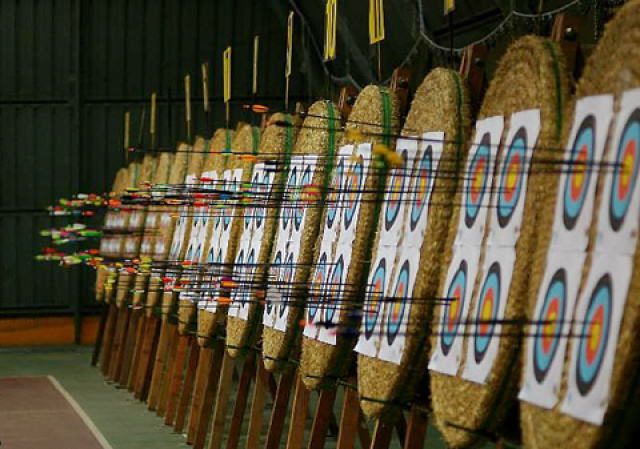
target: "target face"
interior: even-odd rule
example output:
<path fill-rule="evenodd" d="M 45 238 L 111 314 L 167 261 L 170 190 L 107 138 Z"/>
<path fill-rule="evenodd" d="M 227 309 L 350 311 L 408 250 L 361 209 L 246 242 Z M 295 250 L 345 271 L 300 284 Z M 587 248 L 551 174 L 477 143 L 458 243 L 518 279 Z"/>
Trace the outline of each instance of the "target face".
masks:
<path fill-rule="evenodd" d="M 491 142 L 489 133 L 485 133 L 482 138 L 475 154 L 468 169 L 466 187 L 465 218 L 465 223 L 468 228 L 472 228 L 476 220 L 482 206 L 482 201 L 485 195 L 489 176 L 490 164 L 490 144 Z"/>
<path fill-rule="evenodd" d="M 591 170 L 593 163 L 595 148 L 595 119 L 593 115 L 589 115 L 583 121 L 580 126 L 575 138 L 568 163 L 568 172 L 565 183 L 563 199 L 564 199 L 563 221 L 566 228 L 572 230 L 575 226 L 578 220 L 584 205 L 592 175 Z"/>
<path fill-rule="evenodd" d="M 495 323 L 498 317 L 498 312 L 500 299 L 501 277 L 501 272 L 499 262 L 494 262 L 488 270 L 480 292 L 476 314 L 476 328 L 474 338 L 474 356 L 476 363 L 481 363 L 484 358 L 495 331 Z"/>
<path fill-rule="evenodd" d="M 499 225 L 503 228 L 507 226 L 510 222 L 519 200 L 523 189 L 523 177 L 527 155 L 527 133 L 525 128 L 521 127 L 514 136 L 503 163 L 502 172 L 500 176 L 500 185 L 498 195 L 498 203 L 497 207 L 498 221 Z"/>
<path fill-rule="evenodd" d="M 307 166 L 303 172 L 301 181 L 300 186 L 296 191 L 296 200 L 297 204 L 294 210 L 294 226 L 296 231 L 299 231 L 301 227 L 304 215 L 304 205 L 302 204 L 301 197 L 300 188 L 304 188 L 309 185 L 310 185 L 312 180 L 311 167 Z"/>
<path fill-rule="evenodd" d="M 281 250 L 278 250 L 276 254 L 271 268 L 271 272 L 272 282 L 279 286 L 281 279 L 282 273 L 284 269 L 282 266 L 283 256 Z M 274 305 L 272 301 L 266 301 L 266 309 L 268 314 L 271 314 L 273 309 Z"/>
<path fill-rule="evenodd" d="M 617 152 L 615 162 L 615 167 L 613 175 L 609 214 L 611 226 L 615 232 L 621 228 L 630 205 L 638 176 L 640 157 L 640 109 L 636 109 L 632 113 L 624 127 Z"/>
<path fill-rule="evenodd" d="M 404 162 L 403 167 L 394 170 L 388 185 L 389 191 L 387 198 L 384 220 L 385 231 L 389 231 L 394 226 L 400 213 L 402 206 L 402 197 L 405 189 L 406 175 L 405 170 L 407 158 L 407 152 L 405 149 L 402 153 L 402 157 Z"/>
<path fill-rule="evenodd" d="M 346 206 L 344 220 L 345 229 L 349 229 L 353 221 L 361 193 L 363 182 L 364 170 L 362 161 L 353 163 L 348 180 L 347 179 Z"/>
<path fill-rule="evenodd" d="M 440 340 L 442 353 L 447 356 L 455 340 L 459 327 L 464 304 L 465 296 L 467 285 L 467 275 L 468 269 L 466 260 L 462 260 L 457 270 L 450 283 L 447 293 L 448 300 L 444 308 L 444 317 L 442 326 L 443 332 Z"/>
<path fill-rule="evenodd" d="M 283 272 L 283 282 L 285 288 L 289 289 L 292 284 L 293 280 L 293 254 L 289 254 L 287 258 L 285 266 Z M 281 306 L 279 312 L 279 316 L 282 317 L 284 316 L 287 309 L 286 302 L 286 298 L 283 298 L 285 301 Z"/>
<path fill-rule="evenodd" d="M 384 296 L 386 279 L 386 258 L 381 258 L 376 268 L 372 277 L 372 283 L 370 290 L 367 307 L 364 317 L 365 318 L 364 322 L 365 336 L 367 339 L 371 339 L 375 330 L 380 314 L 382 302 Z"/>
<path fill-rule="evenodd" d="M 392 345 L 400 331 L 406 307 L 406 300 L 409 294 L 410 265 L 409 260 L 406 260 L 401 267 L 397 279 L 393 292 L 393 299 L 390 305 L 387 323 L 387 328 L 386 337 L 389 345 Z"/>
<path fill-rule="evenodd" d="M 313 322 L 320 308 L 319 302 L 322 296 L 322 291 L 327 275 L 327 253 L 323 252 L 320 257 L 319 261 L 315 268 L 315 272 L 312 281 L 312 286 L 311 290 L 312 294 L 308 306 L 308 321 Z"/>
<path fill-rule="evenodd" d="M 344 273 L 344 260 L 343 255 L 340 255 L 334 266 L 330 276 L 329 287 L 327 294 L 327 305 L 325 309 L 325 322 L 333 322 L 337 306 L 337 302 L 341 300 L 340 295 L 342 288 Z"/>
<path fill-rule="evenodd" d="M 270 182 L 269 173 L 265 172 L 262 175 L 262 180 L 257 189 L 259 193 L 258 199 L 257 199 L 260 203 L 265 204 L 267 200 L 268 187 Z M 256 222 L 256 228 L 260 228 L 266 215 L 266 208 L 264 205 L 256 208 L 255 216 Z"/>
<path fill-rule="evenodd" d="M 415 188 L 411 209 L 410 222 L 410 226 L 411 232 L 415 230 L 419 222 L 428 200 L 428 191 L 431 181 L 433 166 L 433 150 L 432 145 L 428 145 L 425 150 L 422 156 L 416 177 Z"/>
<path fill-rule="evenodd" d="M 289 197 L 285 199 L 285 204 L 282 208 L 282 228 L 286 230 L 288 226 L 293 214 L 294 208 L 296 204 L 296 200 L 295 195 L 297 183 L 297 167 L 293 166 L 290 170 L 286 191 Z"/>
<path fill-rule="evenodd" d="M 536 379 L 539 383 L 543 382 L 547 375 L 551 366 L 559 345 L 560 336 L 562 329 L 562 324 L 565 318 L 567 297 L 566 273 L 564 269 L 559 269 L 552 277 L 546 292 L 544 300 L 539 317 L 540 323 L 538 323 L 533 349 L 534 353 L 534 372 Z"/>
<path fill-rule="evenodd" d="M 585 396 L 590 392 L 601 370 L 607 346 L 611 324 L 612 306 L 612 284 L 610 275 L 606 273 L 597 283 L 591 295 L 579 344 L 576 371 L 576 384 L 581 395 Z"/>
<path fill-rule="evenodd" d="M 341 192 L 342 180 L 344 176 L 344 158 L 340 158 L 337 166 L 334 171 L 330 186 L 330 194 L 328 195 L 327 216 L 327 228 L 332 228 L 338 213 L 342 196 Z"/>

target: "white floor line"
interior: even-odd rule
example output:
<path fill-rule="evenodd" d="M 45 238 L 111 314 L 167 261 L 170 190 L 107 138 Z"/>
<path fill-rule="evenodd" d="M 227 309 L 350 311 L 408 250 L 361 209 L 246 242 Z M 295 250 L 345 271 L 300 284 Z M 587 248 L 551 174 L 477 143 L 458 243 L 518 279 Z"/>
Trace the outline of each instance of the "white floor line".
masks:
<path fill-rule="evenodd" d="M 87 426 L 104 449 L 113 449 L 112 447 L 101 432 L 96 426 L 88 415 L 84 411 L 81 407 L 75 400 L 53 376 L 46 376 L 53 385 L 64 397 Z"/>

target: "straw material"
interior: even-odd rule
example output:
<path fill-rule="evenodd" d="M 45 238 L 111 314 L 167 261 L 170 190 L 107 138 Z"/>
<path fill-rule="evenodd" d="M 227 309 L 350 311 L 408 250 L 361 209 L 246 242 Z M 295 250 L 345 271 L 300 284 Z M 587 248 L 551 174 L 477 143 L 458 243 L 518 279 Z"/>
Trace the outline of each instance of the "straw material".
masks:
<path fill-rule="evenodd" d="M 124 193 L 127 188 L 136 186 L 138 177 L 140 172 L 140 164 L 136 162 L 131 162 L 128 166 L 123 190 L 119 193 Z M 109 272 L 107 278 L 105 288 L 105 303 L 106 301 L 109 305 L 113 299 L 118 274 L 115 268 L 109 268 Z M 114 248 L 118 248 L 111 254 L 108 254 L 112 257 L 121 258 L 123 255 L 125 238 L 123 234 L 119 234 L 112 237 L 112 242 L 116 242 Z M 122 233 L 126 231 L 128 227 L 129 220 L 131 216 L 131 212 L 119 210 L 118 214 L 122 220 L 122 226 L 117 228 L 116 230 Z"/>
<path fill-rule="evenodd" d="M 440 256 L 444 250 L 452 211 L 456 180 L 450 175 L 465 158 L 465 140 L 469 135 L 470 122 L 466 87 L 457 72 L 440 68 L 430 72 L 417 91 L 402 132 L 403 136 L 418 136 L 431 131 L 444 131 L 446 140 L 436 176 L 427 219 L 428 224 L 420 251 L 420 263 L 413 292 L 408 296 L 415 298 L 430 298 L 439 295 L 437 290 L 441 272 L 445 267 Z M 405 404 L 413 398 L 417 384 L 423 379 L 428 360 L 426 346 L 434 304 L 428 301 L 415 301 L 411 306 L 404 353 L 399 365 L 364 355 L 358 354 L 358 386 L 363 412 L 370 418 L 378 418 L 382 420 L 391 420 L 397 416 L 398 408 L 392 404 Z M 391 273 L 391 279 L 398 268 L 397 261 Z M 382 217 L 377 229 L 382 227 Z"/>
<path fill-rule="evenodd" d="M 126 231 L 135 235 L 125 235 L 123 245 L 123 257 L 127 259 L 133 259 L 138 257 L 142 240 L 140 233 L 144 228 L 144 224 L 147 212 L 147 206 L 139 206 L 139 208 L 128 214 L 130 218 Z M 121 307 L 129 297 L 130 288 L 135 276 L 126 272 L 121 272 L 118 276 L 116 291 L 116 303 L 117 307 Z M 156 160 L 152 155 L 148 154 L 144 156 L 140 169 L 140 174 L 133 187 L 138 187 L 142 184 L 152 181 L 156 164 Z"/>
<path fill-rule="evenodd" d="M 226 129 L 218 129 L 209 143 L 208 151 L 211 153 L 205 159 L 203 167 L 202 165 L 201 173 L 216 171 L 219 179 L 221 179 L 229 156 L 220 154 L 228 150 L 228 145 L 229 141 L 233 141 L 234 132 Z M 178 314 L 178 328 L 180 333 L 184 334 L 196 324 L 196 313 L 197 303 L 193 300 L 180 300 Z M 215 220 L 209 220 L 205 240 L 208 245 Z M 207 256 L 209 248 L 205 247 L 200 260 L 192 261 L 198 264 L 206 263 Z M 189 213 L 198 215 L 205 213 L 206 209 L 199 209 L 191 208 Z M 189 241 L 189 237 L 185 236 L 183 249 L 186 254 Z M 200 278 L 198 275 L 195 284 L 197 285 Z"/>
<path fill-rule="evenodd" d="M 96 281 L 95 285 L 96 301 L 101 302 L 105 300 L 105 284 L 108 274 L 108 270 L 106 265 L 99 265 L 96 274 Z M 126 184 L 127 168 L 122 168 L 117 171 L 111 191 L 114 193 L 119 193 L 125 189 Z M 105 216 L 105 225 L 110 221 L 119 213 L 108 209 Z M 101 247 L 105 240 L 113 238 L 110 236 L 108 237 L 103 237 L 101 241 Z M 102 257 L 109 257 L 112 255 L 102 252 L 101 253 Z"/>
<path fill-rule="evenodd" d="M 356 342 L 354 338 L 343 335 L 345 329 L 359 328 L 359 323 L 346 313 L 342 313 L 336 330 L 338 335 L 335 346 L 305 337 L 303 338 L 300 370 L 304 384 L 310 389 L 316 389 L 334 384 L 337 378 L 343 375 L 351 362 L 352 350 Z M 365 178 L 364 193 L 361 198 L 360 210 L 352 253 L 352 262 L 347 272 L 345 284 L 351 288 L 339 299 L 342 304 L 361 305 L 364 298 L 357 295 L 355 286 L 360 285 L 363 276 L 367 276 L 364 262 L 370 262 L 366 254 L 372 242 L 369 241 L 372 229 L 378 224 L 374 222 L 376 193 L 380 172 L 372 161 Z M 371 142 L 375 144 L 384 141 L 381 135 L 383 120 L 383 101 L 379 86 L 367 86 L 359 95 L 350 115 L 347 130 L 358 130 Z M 391 104 L 391 130 L 386 130 L 393 134 L 399 131 L 399 103 L 394 92 L 390 91 L 389 96 Z M 318 260 L 323 230 L 318 235 L 313 261 Z M 345 136 L 338 147 L 356 143 Z M 322 223 L 326 222 L 326 210 L 324 211 Z M 392 140 L 390 149 L 393 150 L 396 142 Z"/>
<path fill-rule="evenodd" d="M 144 232 L 140 249 L 140 258 L 154 258 L 153 247 L 155 241 L 155 235 L 158 229 L 161 214 L 157 205 L 148 209 L 144 225 Z M 152 180 L 152 184 L 164 184 L 168 182 L 171 167 L 174 157 L 174 153 L 163 152 L 157 158 L 156 169 Z M 147 285 L 151 273 L 142 272 L 137 274 L 135 279 L 132 303 L 134 307 L 138 307 L 142 305 L 146 291 Z"/>
<path fill-rule="evenodd" d="M 152 245 L 154 255 L 152 260 L 160 262 L 166 261 L 168 257 L 174 232 L 178 218 L 172 215 L 175 213 L 175 207 L 169 206 L 163 206 L 158 209 L 159 215 L 157 223 L 159 227 L 164 217 L 168 219 L 168 223 L 166 227 L 160 227 Z M 176 184 L 183 183 L 186 175 L 189 162 L 190 153 L 188 152 L 190 147 L 185 143 L 180 143 L 172 164 L 170 174 L 168 180 L 168 184 Z M 164 270 L 158 270 L 153 273 L 150 279 L 146 299 L 147 315 L 150 316 L 153 312 L 158 303 L 162 286 L 162 277 L 164 274 Z M 163 319 L 169 315 L 166 313 L 162 313 Z"/>
<path fill-rule="evenodd" d="M 308 294 L 308 286 L 304 285 L 308 282 L 316 242 L 321 222 L 323 208 L 313 206 L 307 212 L 300 241 L 300 250 L 298 259 L 293 262 L 297 265 L 295 278 L 293 280 L 294 289 L 291 295 L 287 322 L 284 332 L 268 327 L 264 327 L 262 349 L 265 366 L 267 370 L 274 371 L 285 364 L 292 357 L 299 355 L 301 340 L 300 321 L 302 317 Z M 329 117 L 329 104 L 333 108 L 334 116 L 333 127 L 340 129 L 340 117 L 336 106 L 326 101 L 321 100 L 314 103 L 308 110 L 308 116 L 305 120 L 294 150 L 294 155 L 314 155 L 319 156 L 311 184 L 318 186 L 324 185 L 326 177 L 331 174 L 326 172 L 328 166 L 328 149 L 330 136 L 329 129 L 331 125 L 325 117 Z M 337 150 L 338 132 L 334 134 L 334 154 Z M 274 248 L 277 244 L 277 234 L 274 240 Z"/>
<path fill-rule="evenodd" d="M 478 118 L 500 115 L 505 116 L 505 132 L 509 126 L 509 118 L 512 113 L 528 109 L 539 108 L 541 112 L 541 126 L 537 148 L 558 148 L 562 115 L 568 93 L 569 80 L 565 70 L 560 49 L 549 40 L 529 35 L 516 41 L 502 58 L 486 95 Z M 480 438 L 480 434 L 493 433 L 498 429 L 516 399 L 521 362 L 519 358 L 521 341 L 506 327 L 506 334 L 501 337 L 497 356 L 486 386 L 431 371 L 431 393 L 436 422 L 448 444 L 453 447 L 469 446 Z M 555 186 L 558 180 L 558 174 L 540 175 L 551 159 L 560 157 L 559 152 L 549 152 L 539 149 L 534 152 L 524 208 L 523 222 L 516 248 L 516 259 L 505 312 L 505 320 L 525 319 L 526 295 L 533 260 L 532 256 L 538 244 L 538 231 L 541 227 L 540 217 L 553 214 Z M 450 230 L 451 244 L 446 245 L 445 260 L 450 264 L 460 208 L 454 212 Z M 479 274 L 475 279 L 470 310 L 474 310 L 481 279 Z M 462 372 L 469 339 L 465 339 L 458 377 Z M 444 291 L 446 269 L 441 272 L 440 292 Z M 479 265 L 483 265 L 485 250 L 483 245 Z M 456 204 L 462 202 L 461 192 L 458 192 Z M 436 306 L 435 316 L 440 317 L 440 306 Z M 499 185 L 498 175 L 495 176 L 493 185 Z M 501 147 L 495 160 L 500 159 Z M 489 233 L 489 220 L 485 236 Z M 437 339 L 432 336 L 432 345 Z"/>
<path fill-rule="evenodd" d="M 255 342 L 251 341 L 259 334 L 258 330 L 262 319 L 262 306 L 252 293 L 252 301 L 250 302 L 247 321 L 230 316 L 227 326 L 227 351 L 233 357 L 237 357 L 249 346 Z M 267 210 L 264 227 L 265 226 L 258 257 L 255 262 L 257 266 L 251 280 L 256 282 L 264 278 L 268 269 L 267 265 L 271 258 L 271 249 L 275 247 L 274 243 L 277 226 L 277 219 L 278 209 L 274 206 L 280 204 L 281 198 L 279 195 Z M 267 126 L 261 138 L 258 155 L 261 160 L 278 160 L 281 164 L 285 159 L 287 127 L 272 125 Z M 234 242 L 237 245 L 241 239 L 244 231 L 241 220 L 235 220 L 233 233 L 237 236 Z M 251 182 L 252 170 L 251 163 L 246 163 L 244 173 L 246 182 Z M 270 122 L 274 123 L 285 120 L 285 115 L 277 113 L 270 117 Z M 292 134 L 291 146 L 295 145 L 297 134 L 297 127 L 289 128 Z M 286 179 L 288 173 L 278 172 L 273 183 L 279 183 L 283 175 Z M 236 256 L 234 249 L 233 257 L 227 256 L 227 266 L 231 268 Z M 232 275 L 232 269 L 230 268 L 228 274 Z"/>
<path fill-rule="evenodd" d="M 593 425 L 559 412 L 559 405 L 552 410 L 545 410 L 527 403 L 521 402 L 521 424 L 525 446 L 533 448 L 566 447 L 594 448 L 599 447 L 627 447 L 632 433 L 637 425 L 637 417 L 640 410 L 639 377 L 640 343 L 636 333 L 640 326 L 640 250 L 636 247 L 631 282 L 620 330 L 611 380 L 608 407 L 602 426 Z M 584 69 L 584 73 L 577 87 L 576 98 L 600 94 L 617 94 L 615 109 L 619 108 L 620 94 L 627 90 L 640 87 L 640 7 L 640 1 L 635 0 L 624 5 L 608 25 L 604 34 Z M 543 238 L 538 246 L 529 295 L 529 314 L 533 314 L 537 292 L 544 270 L 544 261 L 551 236 L 551 216 Z M 582 290 L 591 261 L 604 177 L 604 172 L 599 178 L 596 193 L 593 220 L 589 235 L 589 242 L 580 290 Z M 566 392 L 570 360 L 566 357 L 559 399 L 561 405 Z M 571 353 L 574 339 L 569 339 L 567 355 Z M 565 141 L 569 138 L 570 127 L 565 127 Z M 572 117 L 570 113 L 566 123 L 570 125 Z"/>

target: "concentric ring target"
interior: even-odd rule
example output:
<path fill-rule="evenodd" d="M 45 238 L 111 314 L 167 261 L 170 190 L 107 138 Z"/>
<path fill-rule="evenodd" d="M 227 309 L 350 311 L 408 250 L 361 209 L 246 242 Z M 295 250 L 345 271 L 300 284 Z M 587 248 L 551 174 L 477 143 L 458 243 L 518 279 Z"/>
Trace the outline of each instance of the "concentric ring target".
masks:
<path fill-rule="evenodd" d="M 330 183 L 327 208 L 327 228 L 331 229 L 332 228 L 339 210 L 342 194 L 341 190 L 342 188 L 342 181 L 344 174 L 344 158 L 340 158 L 338 164 L 335 169 Z"/>
<path fill-rule="evenodd" d="M 270 270 L 271 272 L 271 281 L 278 289 L 281 284 L 281 280 L 283 269 L 282 265 L 283 259 L 282 251 L 278 250 L 275 255 L 273 263 Z M 269 299 L 266 303 L 266 309 L 268 314 L 271 314 L 273 309 L 274 305 Z"/>
<path fill-rule="evenodd" d="M 341 295 L 344 279 L 344 258 L 341 254 L 338 259 L 334 264 L 333 269 L 330 275 L 330 280 L 328 288 L 327 297 L 325 303 L 325 317 L 324 321 L 328 323 L 333 321 L 338 302 L 342 300 Z"/>
<path fill-rule="evenodd" d="M 245 261 L 244 263 L 245 256 L 245 252 L 244 248 L 241 248 L 238 253 L 236 258 L 235 265 L 237 268 L 238 278 L 242 281 L 246 280 L 244 279 L 245 269 Z M 244 288 L 241 290 L 236 288 L 233 292 L 233 299 L 241 304 L 244 304 L 245 289 Z"/>
<path fill-rule="evenodd" d="M 589 115 L 582 122 L 574 140 L 567 168 L 568 172 L 565 184 L 563 198 L 564 202 L 563 219 L 564 224 L 567 229 L 572 230 L 575 226 L 577 222 L 584 205 L 592 175 L 595 147 L 595 119 L 593 115 Z"/>
<path fill-rule="evenodd" d="M 421 218 L 423 212 L 426 206 L 429 193 L 428 191 L 431 181 L 433 166 L 433 150 L 432 145 L 428 145 L 422 155 L 416 176 L 416 182 L 411 209 L 410 222 L 410 227 L 411 231 L 415 230 Z"/>
<path fill-rule="evenodd" d="M 523 187 L 523 177 L 527 154 L 527 133 L 525 128 L 521 126 L 515 134 L 510 144 L 505 158 L 503 164 L 498 195 L 497 214 L 499 226 L 503 228 L 507 226 L 511 219 L 519 201 Z"/>
<path fill-rule="evenodd" d="M 580 394 L 584 396 L 590 392 L 598 377 L 601 370 L 609 338 L 611 322 L 613 296 L 612 291 L 612 282 L 609 274 L 605 274 L 597 283 L 591 295 L 585 317 L 585 321 L 579 343 L 576 371 L 576 383 Z"/>
<path fill-rule="evenodd" d="M 347 206 L 344 212 L 344 226 L 346 230 L 350 228 L 355 215 L 362 189 L 364 172 L 363 174 L 363 161 L 353 162 L 349 176 L 347 188 L 347 197 L 346 204 Z"/>
<path fill-rule="evenodd" d="M 307 186 L 311 184 L 312 179 L 311 174 L 311 167 L 307 166 L 304 171 L 302 177 L 299 188 L 297 190 L 296 195 L 296 199 L 297 203 L 294 208 L 294 222 L 295 230 L 299 231 L 301 227 L 305 208 L 302 202 L 301 197 L 301 189 L 303 189 Z"/>
<path fill-rule="evenodd" d="M 293 280 L 293 272 L 294 274 L 293 265 L 293 253 L 290 253 L 287 257 L 284 268 L 283 277 L 283 286 L 287 293 L 283 298 L 283 302 L 279 310 L 279 316 L 283 317 L 286 311 L 290 297 L 289 291 L 290 292 Z"/>
<path fill-rule="evenodd" d="M 386 259 L 381 257 L 374 271 L 372 278 L 372 284 L 369 290 L 369 295 L 366 308 L 364 312 L 364 327 L 366 339 L 371 339 L 380 315 L 383 297 L 384 296 L 386 279 Z"/>
<path fill-rule="evenodd" d="M 490 146 L 491 142 L 489 133 L 485 133 L 482 138 L 475 154 L 469 166 L 465 191 L 466 200 L 465 203 L 465 223 L 468 228 L 472 228 L 482 206 L 483 198 L 486 192 L 487 183 L 490 175 L 489 171 L 490 167 Z"/>
<path fill-rule="evenodd" d="M 405 312 L 406 306 L 407 298 L 411 292 L 409 292 L 409 282 L 411 269 L 409 260 L 405 260 L 400 269 L 392 295 L 393 299 L 389 307 L 389 312 L 387 320 L 386 335 L 388 344 L 392 345 L 399 333 Z"/>
<path fill-rule="evenodd" d="M 550 281 L 546 291 L 543 304 L 538 319 L 539 321 L 536 327 L 536 332 L 533 349 L 533 365 L 535 377 L 538 382 L 542 383 L 546 377 L 556 354 L 561 336 L 562 326 L 566 313 L 566 270 L 560 269 L 555 272 Z"/>
<path fill-rule="evenodd" d="M 318 314 L 318 312 L 321 308 L 322 295 L 327 277 L 327 261 L 328 257 L 326 252 L 323 252 L 320 257 L 318 262 L 315 267 L 314 275 L 312 279 L 310 299 L 308 305 L 308 313 L 309 321 L 313 322 Z"/>
<path fill-rule="evenodd" d="M 493 337 L 497 318 L 500 300 L 501 280 L 501 270 L 499 262 L 494 262 L 490 267 L 485 278 L 481 289 L 475 318 L 476 324 L 474 339 L 474 356 L 476 363 L 481 363 L 485 356 L 490 343 Z"/>
<path fill-rule="evenodd" d="M 632 196 L 636 185 L 640 164 L 640 109 L 635 109 L 629 118 L 622 133 L 615 160 L 616 165 L 613 174 L 609 214 L 611 226 L 615 232 L 621 228 L 630 205 Z"/>
<path fill-rule="evenodd" d="M 245 269 L 245 279 L 244 277 L 245 285 L 243 289 L 242 300 L 243 307 L 249 301 L 251 290 L 251 283 L 252 277 L 257 267 L 254 265 L 255 255 L 255 249 L 251 248 L 247 256 L 246 264 Z"/>
<path fill-rule="evenodd" d="M 388 231 L 392 228 L 400 214 L 402 203 L 402 197 L 404 193 L 406 180 L 407 179 L 406 174 L 407 150 L 404 150 L 401 154 L 403 161 L 403 166 L 394 170 L 388 184 L 390 195 L 387 199 L 384 218 L 384 222 L 385 230 Z"/>
<path fill-rule="evenodd" d="M 268 199 L 269 183 L 270 182 L 269 173 L 265 171 L 262 176 L 262 180 L 258 188 L 258 190 L 260 193 L 257 201 L 262 204 L 255 209 L 256 219 L 255 227 L 258 228 L 262 227 L 263 220 L 266 215 L 266 209 L 265 205 Z"/>
<path fill-rule="evenodd" d="M 462 260 L 454 276 L 453 276 L 447 291 L 447 302 L 445 306 L 443 323 L 442 324 L 441 349 L 444 355 L 447 356 L 453 345 L 459 329 L 465 298 L 465 294 L 467 286 L 467 275 L 468 269 L 466 260 Z"/>
<path fill-rule="evenodd" d="M 293 166 L 290 170 L 288 182 L 287 181 L 286 193 L 287 197 L 285 198 L 283 208 L 282 206 L 281 218 L 282 228 L 286 229 L 292 217 L 295 205 L 296 200 L 295 196 L 296 192 L 297 180 L 297 167 Z"/>
<path fill-rule="evenodd" d="M 260 180 L 260 172 L 255 172 L 252 179 L 251 184 L 251 192 L 252 196 L 251 199 L 251 203 L 256 203 L 259 201 L 256 194 L 260 192 L 260 188 L 259 184 Z M 248 206 L 245 208 L 245 212 L 244 225 L 245 229 L 250 229 L 251 221 L 254 219 L 256 212 L 255 206 Z"/>

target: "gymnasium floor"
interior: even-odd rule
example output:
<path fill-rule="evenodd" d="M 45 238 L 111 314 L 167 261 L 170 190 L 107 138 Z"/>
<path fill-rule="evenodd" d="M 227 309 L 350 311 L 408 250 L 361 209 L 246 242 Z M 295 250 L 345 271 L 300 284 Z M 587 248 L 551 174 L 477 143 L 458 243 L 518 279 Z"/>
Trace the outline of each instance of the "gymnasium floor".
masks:
<path fill-rule="evenodd" d="M 19 349 L 0 349 L 0 378 L 43 377 L 52 376 L 79 406 L 81 410 L 92 422 L 113 449 L 132 449 L 136 448 L 172 449 L 189 447 L 182 436 L 174 433 L 170 427 L 164 425 L 161 419 L 134 398 L 132 394 L 125 389 L 118 389 L 113 385 L 105 382 L 98 369 L 90 367 L 91 347 L 64 347 L 60 348 Z M 435 428 L 431 427 L 428 432 L 428 438 L 425 448 L 438 449 L 445 447 Z M 13 444 L 2 436 L 2 423 L 0 423 L 0 440 L 3 448 L 11 449 L 24 447 Z M 326 448 L 335 448 L 335 438 L 328 438 Z M 401 447 L 398 441 L 394 441 L 392 445 L 394 449 Z M 2 400 L 0 396 L 0 414 L 2 411 Z M 244 448 L 244 441 L 240 441 L 240 447 Z M 340 397 L 335 403 L 340 404 Z"/>

